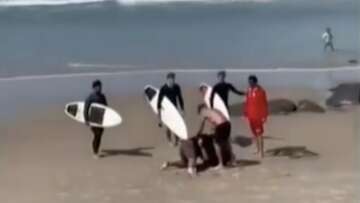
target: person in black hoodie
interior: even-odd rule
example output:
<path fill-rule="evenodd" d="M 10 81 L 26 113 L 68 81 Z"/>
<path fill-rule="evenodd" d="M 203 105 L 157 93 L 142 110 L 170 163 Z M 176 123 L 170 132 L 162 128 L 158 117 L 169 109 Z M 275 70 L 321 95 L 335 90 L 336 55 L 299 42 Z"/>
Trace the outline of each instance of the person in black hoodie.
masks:
<path fill-rule="evenodd" d="M 89 112 L 91 104 L 96 103 L 101 104 L 107 106 L 108 104 L 105 96 L 102 92 L 102 82 L 99 80 L 95 80 L 92 84 L 93 91 L 87 98 L 85 102 L 84 113 L 85 122 L 89 127 Z M 94 158 L 97 159 L 101 157 L 99 153 L 102 135 L 103 135 L 104 129 L 99 127 L 90 127 L 92 132 L 94 136 L 92 144 L 93 154 L 94 152 Z"/>
<path fill-rule="evenodd" d="M 224 71 L 220 71 L 217 75 L 218 79 L 218 83 L 213 87 L 213 91 L 211 92 L 210 101 L 211 108 L 213 108 L 214 102 L 214 97 L 216 92 L 221 98 L 224 102 L 227 108 L 229 108 L 228 103 L 228 99 L 229 93 L 230 91 L 241 96 L 243 96 L 246 94 L 242 91 L 240 91 L 235 88 L 232 84 L 225 81 L 226 76 L 226 72 Z"/>
<path fill-rule="evenodd" d="M 173 103 L 175 107 L 180 108 L 182 113 L 184 114 L 184 103 L 182 95 L 182 92 L 180 86 L 175 82 L 176 74 L 171 72 L 166 75 L 167 82 L 161 87 L 158 99 L 157 108 L 158 108 L 159 116 L 160 123 L 159 124 L 160 128 L 162 125 L 161 111 L 162 109 L 161 104 L 164 97 L 166 97 Z M 173 135 L 169 129 L 166 129 L 166 133 L 167 139 L 169 143 L 174 145 L 175 146 L 177 145 L 179 140 L 177 136 Z M 173 143 L 172 141 L 172 136 L 174 139 Z"/>

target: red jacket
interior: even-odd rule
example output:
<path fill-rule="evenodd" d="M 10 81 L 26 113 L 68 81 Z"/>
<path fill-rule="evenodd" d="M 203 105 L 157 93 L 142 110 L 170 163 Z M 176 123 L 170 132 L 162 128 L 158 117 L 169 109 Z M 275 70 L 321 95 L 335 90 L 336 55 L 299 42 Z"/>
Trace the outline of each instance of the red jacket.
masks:
<path fill-rule="evenodd" d="M 249 87 L 246 93 L 246 100 L 244 112 L 246 117 L 249 119 L 253 119 L 265 121 L 268 115 L 268 105 L 266 93 L 264 89 L 260 86 L 256 86 L 256 87 Z"/>

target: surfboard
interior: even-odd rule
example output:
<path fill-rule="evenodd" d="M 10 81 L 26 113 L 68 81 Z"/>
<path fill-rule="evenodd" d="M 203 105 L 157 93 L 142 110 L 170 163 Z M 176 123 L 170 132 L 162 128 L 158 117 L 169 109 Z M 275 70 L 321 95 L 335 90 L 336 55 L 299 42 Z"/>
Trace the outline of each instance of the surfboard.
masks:
<path fill-rule="evenodd" d="M 228 120 L 230 121 L 230 115 L 228 110 L 224 102 L 221 98 L 216 92 L 214 96 L 214 101 L 213 105 L 214 109 L 216 109 L 222 113 L 227 119 Z M 206 91 L 204 97 L 204 101 L 208 108 L 210 108 L 211 107 L 210 102 L 211 92 L 212 94 L 213 89 L 211 86 L 205 83 L 202 83 L 201 82 L 200 87 L 206 87 Z"/>
<path fill-rule="evenodd" d="M 181 139 L 187 139 L 189 138 L 187 130 L 187 127 L 184 120 L 182 116 L 178 110 L 172 102 L 166 97 L 164 97 L 161 104 L 162 109 L 161 112 L 161 116 L 163 124 L 168 127 L 171 131 Z M 146 85 L 144 89 L 144 92 L 146 100 L 150 105 L 155 114 L 158 115 L 159 113 L 157 107 L 158 100 L 159 94 L 159 89 L 156 88 L 150 85 Z"/>
<path fill-rule="evenodd" d="M 109 107 L 100 104 L 94 103 L 90 105 L 89 114 L 89 125 L 93 127 L 97 127 L 106 128 L 114 127 L 121 124 L 122 123 L 122 119 L 120 115 L 116 111 Z M 79 102 L 71 102 L 67 104 L 66 104 L 64 112 L 68 116 L 72 119 L 81 123 L 85 123 L 84 113 L 85 103 L 83 102 L 77 101 Z"/>

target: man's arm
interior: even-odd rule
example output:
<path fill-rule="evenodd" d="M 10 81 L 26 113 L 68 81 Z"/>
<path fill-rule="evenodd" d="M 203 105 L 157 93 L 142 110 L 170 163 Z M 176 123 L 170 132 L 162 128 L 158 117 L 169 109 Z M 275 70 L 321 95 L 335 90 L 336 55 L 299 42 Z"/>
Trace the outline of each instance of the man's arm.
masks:
<path fill-rule="evenodd" d="M 244 96 L 246 94 L 242 91 L 238 90 L 231 84 L 229 84 L 229 89 L 233 92 L 241 96 Z"/>
<path fill-rule="evenodd" d="M 215 88 L 216 86 L 212 89 L 210 97 L 210 108 L 213 109 L 214 101 L 215 92 Z"/>
<path fill-rule="evenodd" d="M 161 126 L 162 119 L 161 116 L 161 111 L 162 109 L 161 104 L 164 96 L 164 92 L 163 88 L 161 88 L 159 93 L 157 105 L 158 112 L 159 124 L 160 128 Z"/>
<path fill-rule="evenodd" d="M 182 93 L 180 86 L 178 86 L 178 93 L 177 97 L 178 95 L 178 100 L 182 111 L 186 110 L 184 108 L 184 103 Z"/>
<path fill-rule="evenodd" d="M 105 95 L 103 95 L 103 101 L 105 106 L 108 106 L 108 102 L 107 99 Z"/>
<path fill-rule="evenodd" d="M 88 124 L 89 116 L 89 111 L 92 100 L 91 96 L 89 96 L 86 100 L 84 106 L 84 119 L 86 124 Z"/>

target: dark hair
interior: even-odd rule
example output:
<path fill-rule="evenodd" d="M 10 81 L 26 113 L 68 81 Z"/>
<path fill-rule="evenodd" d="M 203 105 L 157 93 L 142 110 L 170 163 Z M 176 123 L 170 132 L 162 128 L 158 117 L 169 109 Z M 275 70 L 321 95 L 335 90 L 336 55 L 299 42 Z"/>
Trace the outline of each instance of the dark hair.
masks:
<path fill-rule="evenodd" d="M 199 91 L 202 91 L 206 88 L 208 87 L 204 84 L 201 84 L 199 88 Z"/>
<path fill-rule="evenodd" d="M 102 82 L 99 80 L 95 80 L 94 82 L 93 80 L 92 86 L 93 88 L 97 87 L 101 87 L 102 86 Z"/>
<path fill-rule="evenodd" d="M 166 76 L 167 79 L 171 79 L 169 78 L 174 79 L 175 79 L 175 75 L 176 76 L 174 72 L 169 72 Z"/>
<path fill-rule="evenodd" d="M 256 85 L 258 83 L 258 79 L 257 76 L 253 75 L 250 75 L 248 79 L 250 81 L 254 82 Z"/>
<path fill-rule="evenodd" d="M 200 105 L 199 103 L 197 110 L 198 110 L 198 114 L 200 114 L 201 111 L 205 108 L 206 108 L 206 104 L 202 103 Z"/>
<path fill-rule="evenodd" d="M 224 71 L 220 71 L 216 74 L 219 76 L 225 77 L 226 76 L 226 72 Z"/>

